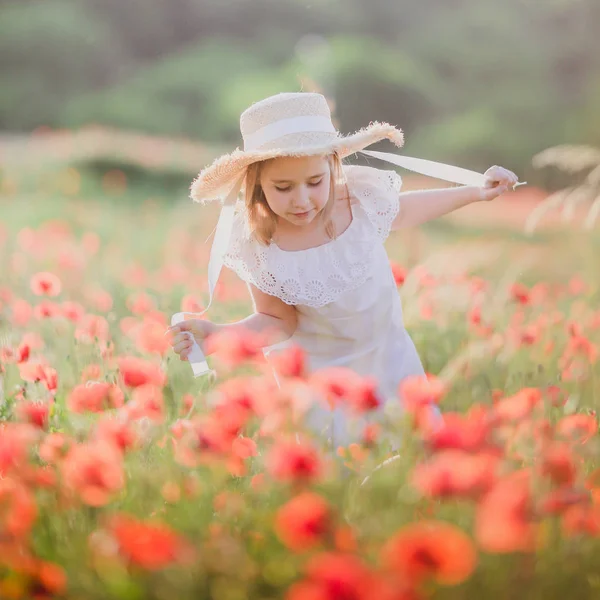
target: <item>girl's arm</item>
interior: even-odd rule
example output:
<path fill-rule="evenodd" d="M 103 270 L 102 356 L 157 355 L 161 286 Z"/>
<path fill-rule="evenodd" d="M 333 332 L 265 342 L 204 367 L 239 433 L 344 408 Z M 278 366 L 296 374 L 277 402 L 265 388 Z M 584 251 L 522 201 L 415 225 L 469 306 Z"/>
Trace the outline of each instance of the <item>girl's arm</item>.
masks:
<path fill-rule="evenodd" d="M 264 293 L 251 284 L 248 284 L 253 302 L 254 310 L 253 314 L 239 321 L 233 323 L 218 325 L 217 330 L 225 329 L 234 331 L 243 329 L 261 333 L 272 331 L 273 335 L 269 340 L 269 345 L 286 340 L 295 332 L 297 324 L 297 312 L 295 307 L 284 303 L 281 299 Z"/>
<path fill-rule="evenodd" d="M 462 187 L 404 192 L 399 194 L 400 202 L 399 212 L 393 222 L 392 230 L 408 227 L 413 227 L 442 216 L 469 204 L 482 200 L 481 193 L 481 188 L 473 186 L 462 186 Z"/>
<path fill-rule="evenodd" d="M 192 346 L 192 341 L 188 336 L 188 332 L 192 334 L 196 341 L 201 345 L 206 338 L 221 331 L 239 331 L 243 330 L 271 334 L 265 337 L 264 345 L 268 346 L 289 339 L 296 329 L 297 323 L 297 313 L 295 307 L 286 304 L 278 298 L 265 294 L 249 283 L 255 313 L 235 323 L 217 324 L 207 320 L 194 318 L 186 320 L 168 328 L 166 333 L 170 333 L 170 342 L 175 352 L 179 355 L 181 360 L 186 360 Z M 208 343 L 204 350 L 206 355 L 212 354 L 214 349 Z"/>
<path fill-rule="evenodd" d="M 444 215 L 469 204 L 480 201 L 490 201 L 501 195 L 518 182 L 518 178 L 513 172 L 501 167 L 494 166 L 485 171 L 486 183 L 484 187 L 470 186 L 464 186 L 452 188 L 414 191 L 401 193 L 399 195 L 400 206 L 399 211 L 392 225 L 392 230 L 416 226 Z"/>

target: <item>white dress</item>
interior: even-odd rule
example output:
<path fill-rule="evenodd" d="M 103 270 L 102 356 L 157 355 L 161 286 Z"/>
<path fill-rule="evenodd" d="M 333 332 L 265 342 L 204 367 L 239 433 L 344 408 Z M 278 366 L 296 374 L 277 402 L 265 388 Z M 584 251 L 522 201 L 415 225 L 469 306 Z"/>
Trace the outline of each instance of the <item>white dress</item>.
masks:
<path fill-rule="evenodd" d="M 245 281 L 295 307 L 298 312 L 297 329 L 291 338 L 280 344 L 265 349 L 266 359 L 272 353 L 291 344 L 298 344 L 306 351 L 309 369 L 313 371 L 324 367 L 335 366 L 349 367 L 361 375 L 374 375 L 379 382 L 379 391 L 384 401 L 384 411 L 399 405 L 398 388 L 401 379 L 411 375 L 425 375 L 417 350 L 404 326 L 401 302 L 384 244 L 399 208 L 399 195 L 402 183 L 401 177 L 393 170 L 382 170 L 369 166 L 343 166 L 351 201 L 352 221 L 346 230 L 335 239 L 323 245 L 300 251 L 284 251 L 274 243 L 264 246 L 248 235 L 245 212 L 236 213 L 230 245 L 224 257 L 224 264 L 233 270 Z M 309 425 L 321 431 L 328 428 L 334 447 L 356 441 L 365 423 L 351 418 L 348 412 L 340 408 L 332 412 L 316 405 L 308 417 Z"/>

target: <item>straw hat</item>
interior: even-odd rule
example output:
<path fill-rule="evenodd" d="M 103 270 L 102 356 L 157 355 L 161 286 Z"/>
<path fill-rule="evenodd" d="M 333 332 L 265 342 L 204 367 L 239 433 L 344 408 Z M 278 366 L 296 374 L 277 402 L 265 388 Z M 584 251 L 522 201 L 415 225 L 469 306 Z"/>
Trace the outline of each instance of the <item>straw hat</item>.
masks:
<path fill-rule="evenodd" d="M 240 115 L 240 126 L 244 147 L 216 159 L 212 164 L 201 171 L 191 186 L 191 198 L 197 202 L 226 198 L 243 178 L 246 169 L 251 163 L 281 156 L 306 156 L 337 151 L 342 159 L 382 139 L 388 139 L 400 148 L 404 143 L 403 131 L 385 122 L 373 122 L 351 135 L 342 136 L 332 123 L 330 110 L 326 98 L 320 93 L 299 92 L 295 93 L 280 93 L 253 104 Z"/>

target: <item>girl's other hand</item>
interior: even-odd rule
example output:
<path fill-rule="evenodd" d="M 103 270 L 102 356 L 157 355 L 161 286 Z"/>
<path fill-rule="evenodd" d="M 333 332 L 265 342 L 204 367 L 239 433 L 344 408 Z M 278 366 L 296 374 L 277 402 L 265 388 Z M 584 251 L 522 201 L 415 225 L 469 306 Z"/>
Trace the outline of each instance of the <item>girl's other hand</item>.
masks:
<path fill-rule="evenodd" d="M 174 350 L 179 356 L 182 361 L 186 361 L 192 347 L 192 336 L 201 347 L 203 341 L 218 330 L 219 326 L 216 324 L 204 319 L 188 319 L 173 326 L 170 326 L 164 334 L 169 336 L 169 340 Z"/>
<path fill-rule="evenodd" d="M 483 201 L 489 201 L 494 199 L 506 192 L 509 188 L 514 190 L 514 186 L 518 183 L 518 178 L 516 174 L 509 170 L 499 166 L 491 166 L 484 174 L 486 178 L 485 186 L 480 188 L 480 199 Z"/>

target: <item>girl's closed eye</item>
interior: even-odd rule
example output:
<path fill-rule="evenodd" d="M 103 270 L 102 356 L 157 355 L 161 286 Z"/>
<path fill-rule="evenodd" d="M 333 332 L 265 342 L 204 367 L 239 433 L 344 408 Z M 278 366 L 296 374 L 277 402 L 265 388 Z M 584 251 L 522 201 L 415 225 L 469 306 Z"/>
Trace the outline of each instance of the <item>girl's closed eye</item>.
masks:
<path fill-rule="evenodd" d="M 283 188 L 275 187 L 275 189 L 281 192 L 286 192 L 291 190 L 291 187 Z M 311 187 L 316 187 L 322 183 L 323 179 L 322 179 L 315 183 L 309 183 L 308 186 Z"/>

